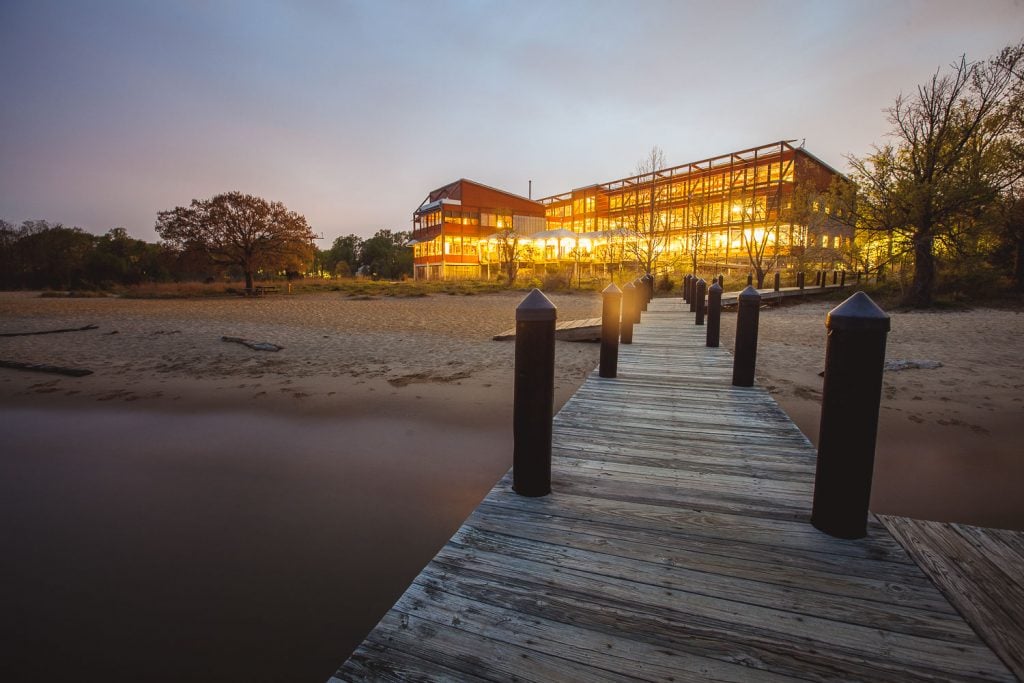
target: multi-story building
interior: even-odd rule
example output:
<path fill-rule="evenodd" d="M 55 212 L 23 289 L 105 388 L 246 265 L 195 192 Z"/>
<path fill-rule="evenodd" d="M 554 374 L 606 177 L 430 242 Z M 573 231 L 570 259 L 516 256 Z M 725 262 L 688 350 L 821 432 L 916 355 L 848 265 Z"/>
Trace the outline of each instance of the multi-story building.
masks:
<path fill-rule="evenodd" d="M 437 279 L 493 276 L 512 258 L 523 268 L 545 271 L 571 265 L 596 274 L 632 266 L 646 270 L 708 268 L 718 271 L 770 270 L 808 263 L 829 264 L 838 261 L 842 250 L 852 245 L 853 231 L 837 188 L 849 183 L 841 174 L 803 149 L 784 141 L 577 189 L 535 201 L 463 179 L 432 191 L 413 215 L 413 241 L 416 278 Z"/>

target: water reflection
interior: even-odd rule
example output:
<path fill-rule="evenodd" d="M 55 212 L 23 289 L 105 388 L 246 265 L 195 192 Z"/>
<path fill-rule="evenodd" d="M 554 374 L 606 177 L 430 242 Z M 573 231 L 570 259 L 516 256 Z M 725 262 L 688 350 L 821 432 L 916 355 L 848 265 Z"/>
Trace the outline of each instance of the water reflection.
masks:
<path fill-rule="evenodd" d="M 0 680 L 56 679 L 72 672 L 87 680 L 260 680 L 325 681 L 510 464 L 511 446 L 506 430 L 477 430 L 386 419 L 300 420 L 241 414 L 187 415 L 140 412 L 4 410 L 0 437 L 0 533 L 3 543 L 0 638 L 15 653 L 0 662 Z"/>

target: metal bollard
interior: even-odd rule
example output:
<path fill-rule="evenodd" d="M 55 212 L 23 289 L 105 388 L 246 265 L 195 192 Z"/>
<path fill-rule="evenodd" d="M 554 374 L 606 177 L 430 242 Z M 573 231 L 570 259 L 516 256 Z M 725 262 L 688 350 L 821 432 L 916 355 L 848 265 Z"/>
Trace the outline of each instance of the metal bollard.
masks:
<path fill-rule="evenodd" d="M 749 286 L 738 295 L 738 304 L 732 385 L 743 387 L 753 386 L 755 370 L 760 302 L 761 296 L 753 286 Z"/>
<path fill-rule="evenodd" d="M 753 274 L 749 273 L 748 272 L 747 282 L 747 286 L 752 286 L 753 284 Z"/>
<path fill-rule="evenodd" d="M 875 450 L 887 334 L 890 328 L 890 318 L 864 292 L 857 292 L 829 313 L 826 320 L 827 338 L 818 452 L 811 522 L 816 528 L 835 537 L 851 539 L 865 537 Z"/>
<path fill-rule="evenodd" d="M 617 359 L 623 296 L 621 291 L 613 282 L 602 291 L 602 323 L 599 374 L 601 378 L 615 378 L 617 374 Z"/>
<path fill-rule="evenodd" d="M 688 274 L 684 276 L 683 281 L 682 287 L 683 291 L 683 299 L 684 303 L 689 303 L 689 285 L 693 275 Z"/>
<path fill-rule="evenodd" d="M 707 324 L 706 347 L 719 347 L 720 341 L 720 328 L 722 287 L 717 281 L 713 281 L 712 285 L 708 291 L 707 314 Z"/>
<path fill-rule="evenodd" d="M 706 305 L 705 301 L 707 284 L 703 279 L 698 279 L 695 288 L 696 308 L 695 325 L 704 325 Z"/>
<path fill-rule="evenodd" d="M 781 288 L 781 274 L 777 271 L 774 276 L 774 291 L 779 292 Z"/>
<path fill-rule="evenodd" d="M 520 495 L 535 497 L 550 494 L 552 438 L 552 423 L 554 399 L 554 375 L 556 306 L 539 290 L 535 288 L 516 308 L 516 327 L 513 429 L 514 433 L 513 476 L 513 490 Z"/>
<path fill-rule="evenodd" d="M 840 288 L 845 288 L 846 275 L 846 271 L 844 270 L 843 270 L 840 275 L 840 279 L 839 284 Z"/>
<path fill-rule="evenodd" d="M 632 344 L 633 328 L 636 314 L 634 310 L 636 303 L 635 288 L 632 283 L 627 283 L 622 290 L 622 302 L 620 334 L 622 344 Z"/>

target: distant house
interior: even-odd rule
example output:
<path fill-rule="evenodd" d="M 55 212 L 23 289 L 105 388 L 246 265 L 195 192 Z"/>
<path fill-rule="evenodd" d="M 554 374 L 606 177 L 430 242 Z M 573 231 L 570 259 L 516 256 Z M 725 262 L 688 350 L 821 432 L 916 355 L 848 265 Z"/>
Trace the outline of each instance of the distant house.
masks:
<path fill-rule="evenodd" d="M 639 241 L 644 242 L 657 269 L 678 268 L 696 253 L 700 262 L 717 271 L 748 270 L 750 245 L 756 245 L 780 268 L 791 267 L 808 259 L 824 266 L 838 261 L 842 251 L 852 246 L 853 232 L 848 207 L 833 205 L 826 192 L 835 181 L 846 182 L 844 176 L 802 148 L 780 142 L 603 183 L 586 186 L 536 201 L 462 178 L 431 192 L 413 214 L 414 273 L 417 279 L 446 279 L 494 277 L 510 256 L 523 268 L 542 272 L 571 264 L 588 268 L 594 274 L 636 265 Z"/>

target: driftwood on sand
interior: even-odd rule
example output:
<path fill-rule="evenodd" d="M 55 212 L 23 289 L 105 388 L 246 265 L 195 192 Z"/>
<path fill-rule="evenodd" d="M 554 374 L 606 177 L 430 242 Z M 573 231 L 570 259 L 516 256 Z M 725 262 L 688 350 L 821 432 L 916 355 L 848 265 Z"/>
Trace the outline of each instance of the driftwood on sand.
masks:
<path fill-rule="evenodd" d="M 99 329 L 97 325 L 91 324 L 77 328 L 66 328 L 50 330 L 26 332 L 0 333 L 0 337 L 10 337 L 23 336 L 40 335 L 61 333 L 92 330 Z"/>
<path fill-rule="evenodd" d="M 54 374 L 59 374 L 76 377 L 86 376 L 92 374 L 92 370 L 77 368 L 69 368 L 44 364 L 28 363 L 16 361 L 0 360 L 0 367 L 49 373 Z"/>
<path fill-rule="evenodd" d="M 275 352 L 280 351 L 283 347 L 267 342 L 257 342 L 237 337 L 222 336 L 222 341 L 241 344 L 255 350 L 264 351 L 270 351 Z"/>

